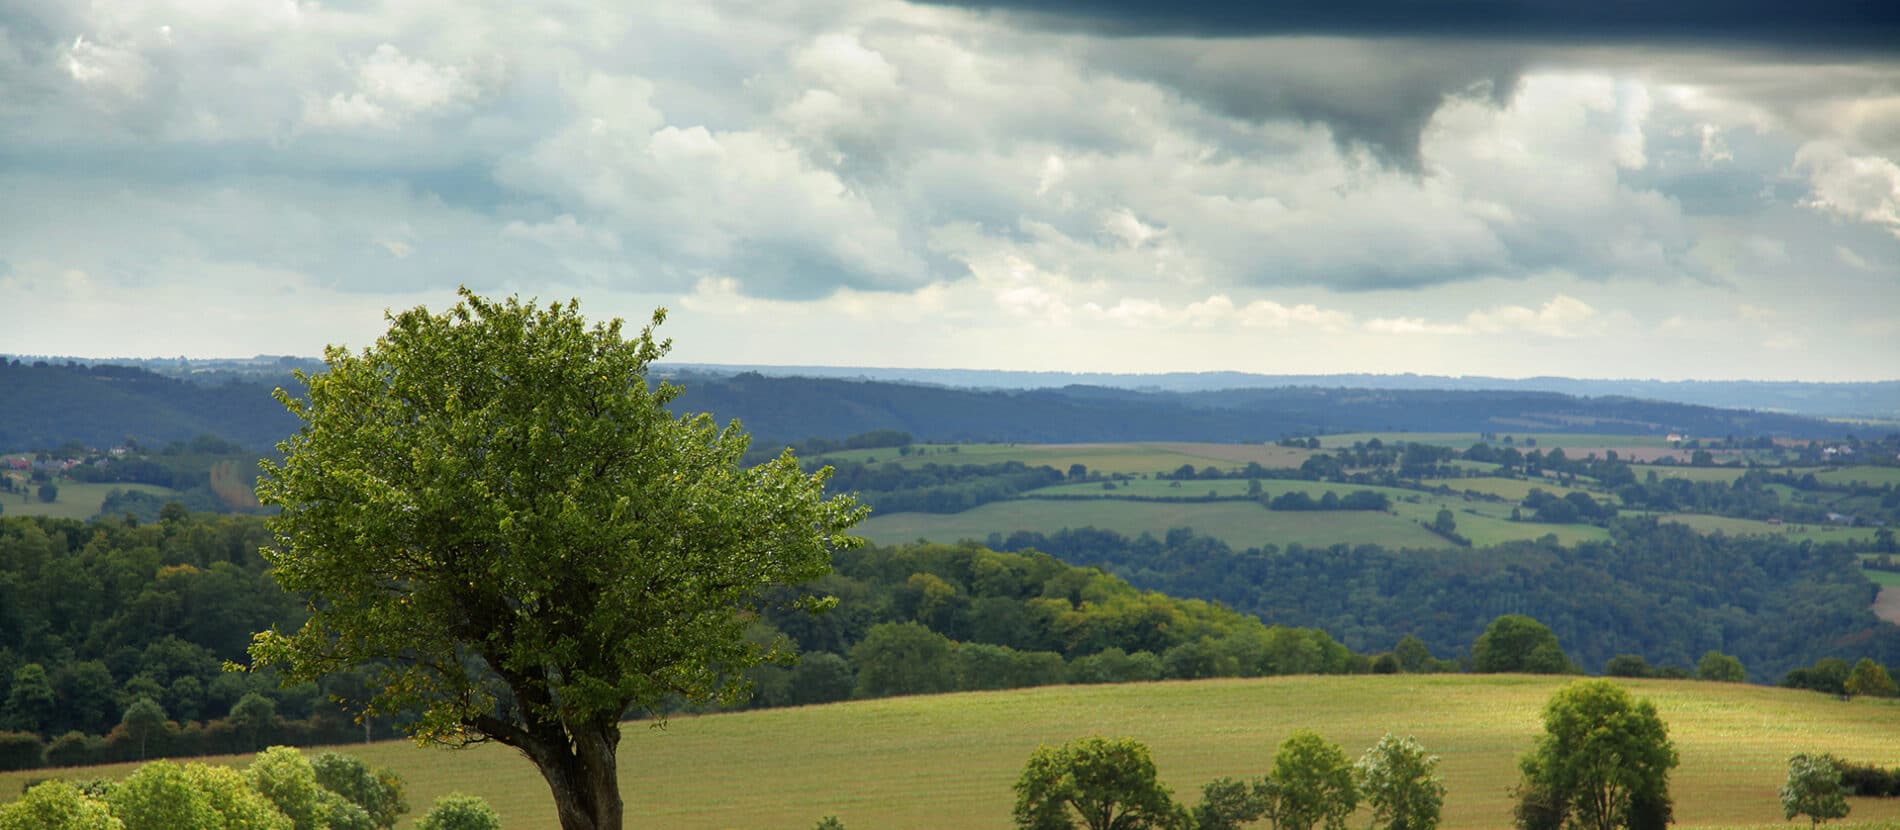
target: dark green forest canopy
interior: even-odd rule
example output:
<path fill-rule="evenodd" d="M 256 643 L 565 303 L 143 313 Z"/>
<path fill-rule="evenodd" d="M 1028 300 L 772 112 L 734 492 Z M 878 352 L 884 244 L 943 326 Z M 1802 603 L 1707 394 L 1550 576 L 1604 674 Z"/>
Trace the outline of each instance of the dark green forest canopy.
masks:
<path fill-rule="evenodd" d="M 1391 551 L 1374 546 L 1235 550 L 1218 540 L 1178 528 L 1159 540 L 1085 528 L 1051 534 L 1019 533 L 990 540 L 999 549 L 1048 551 L 1073 564 L 1104 567 L 1142 588 L 1212 600 L 1279 623 L 1322 628 L 1357 650 L 1389 649 L 1401 636 L 1417 635 L 1440 655 L 1466 650 L 1494 617 L 1510 613 L 1526 614 L 1550 626 L 1573 661 L 1593 671 L 1618 654 L 1643 654 L 1652 664 L 1690 667 L 1709 649 L 1739 656 L 1756 681 L 1771 681 L 1822 656 L 1867 657 L 1890 663 L 1900 658 L 1900 627 L 1878 620 L 1869 609 L 1877 589 L 1864 575 L 1849 548 L 1764 537 L 1703 536 L 1682 525 L 1635 518 L 1612 524 L 1612 541 L 1562 547 L 1549 538 L 1473 551 Z"/>

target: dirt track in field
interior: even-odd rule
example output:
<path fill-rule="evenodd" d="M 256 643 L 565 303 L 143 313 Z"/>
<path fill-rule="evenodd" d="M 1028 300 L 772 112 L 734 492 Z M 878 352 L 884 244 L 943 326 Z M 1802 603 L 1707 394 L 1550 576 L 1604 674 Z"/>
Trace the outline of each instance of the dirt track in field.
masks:
<path fill-rule="evenodd" d="M 1900 623 L 1900 586 L 1886 586 L 1877 595 L 1873 608 L 1874 613 L 1880 618 L 1891 622 Z"/>

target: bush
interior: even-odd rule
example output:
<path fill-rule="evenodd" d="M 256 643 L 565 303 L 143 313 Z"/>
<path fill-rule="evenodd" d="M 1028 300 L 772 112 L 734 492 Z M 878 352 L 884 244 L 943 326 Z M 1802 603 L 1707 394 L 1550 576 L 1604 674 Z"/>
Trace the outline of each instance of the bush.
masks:
<path fill-rule="evenodd" d="M 481 798 L 459 793 L 453 793 L 438 798 L 428 812 L 416 823 L 416 830 L 500 830 L 502 826 L 499 815 Z"/>
<path fill-rule="evenodd" d="M 0 826 L 12 830 L 125 830 L 124 822 L 113 816 L 104 804 L 88 799 L 82 791 L 66 781 L 53 780 L 38 784 L 28 789 L 20 799 L 0 807 Z"/>
<path fill-rule="evenodd" d="M 7 771 L 31 769 L 41 766 L 45 760 L 45 745 L 36 734 L 18 732 L 0 732 L 0 771 Z"/>
<path fill-rule="evenodd" d="M 357 757 L 331 752 L 322 752 L 311 761 L 317 783 L 324 788 L 339 795 L 363 811 L 371 826 L 385 830 L 394 827 L 399 815 L 408 811 L 402 779 L 387 769 L 373 768 Z"/>

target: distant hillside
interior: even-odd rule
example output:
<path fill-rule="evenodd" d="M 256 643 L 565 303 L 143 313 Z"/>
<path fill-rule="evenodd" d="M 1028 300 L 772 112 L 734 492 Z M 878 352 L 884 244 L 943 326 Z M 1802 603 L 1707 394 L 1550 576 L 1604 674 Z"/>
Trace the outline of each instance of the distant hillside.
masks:
<path fill-rule="evenodd" d="M 1555 432 L 1661 435 L 1675 430 L 1706 436 L 1836 437 L 1844 427 L 1800 416 L 1730 410 L 1621 398 L 1579 398 L 1553 393 L 1289 388 L 1190 393 L 1150 392 L 1087 386 L 1026 390 L 975 390 L 839 379 L 772 377 L 749 373 L 723 377 L 682 372 L 676 379 L 686 387 L 675 408 L 684 411 L 710 411 L 721 419 L 739 418 L 753 435 L 779 442 L 814 436 L 834 437 L 884 429 L 901 430 L 928 441 L 1093 442 L 1163 440 L 1238 442 L 1274 440 L 1285 436 L 1358 431 Z"/>
<path fill-rule="evenodd" d="M 1400 390 L 1547 392 L 1576 396 L 1619 396 L 1723 408 L 1764 410 L 1819 417 L 1900 419 L 1900 380 L 1850 383 L 1821 383 L 1782 381 L 1667 381 L 1540 377 L 1517 379 L 1476 376 L 1456 377 L 1408 374 L 1273 375 L 1223 371 L 1144 374 L 1003 371 L 1005 370 L 683 364 L 671 368 L 681 371 L 727 375 L 750 371 L 769 376 L 793 376 L 920 383 L 976 389 L 1036 389 L 1083 385 L 1146 391 L 1190 392 L 1287 387 Z"/>
<path fill-rule="evenodd" d="M 1804 417 L 1611 397 L 1581 398 L 1554 393 L 1445 390 L 1383 390 L 1301 387 L 1195 392 L 1142 391 L 1096 386 L 1022 390 L 975 390 L 902 383 L 678 372 L 672 378 L 686 387 L 674 409 L 740 419 L 753 435 L 770 442 L 851 435 L 879 429 L 900 430 L 927 441 L 1095 442 L 1155 440 L 1258 442 L 1296 435 L 1364 431 L 1488 432 L 1562 432 L 1657 435 L 1679 430 L 1700 436 L 1836 437 L 1850 428 Z M 131 437 L 152 445 L 210 433 L 263 452 L 295 428 L 295 421 L 269 397 L 275 385 L 293 385 L 284 365 L 268 364 L 209 383 L 192 382 L 125 365 L 0 361 L 0 451 L 51 448 L 70 441 L 105 447 Z"/>
<path fill-rule="evenodd" d="M 265 451 L 295 428 L 294 420 L 270 395 L 278 381 L 246 380 L 215 384 L 192 383 L 131 367 L 0 360 L 0 451 L 52 448 L 71 441 L 97 447 L 116 445 L 131 437 L 151 447 L 210 433 L 256 451 Z"/>

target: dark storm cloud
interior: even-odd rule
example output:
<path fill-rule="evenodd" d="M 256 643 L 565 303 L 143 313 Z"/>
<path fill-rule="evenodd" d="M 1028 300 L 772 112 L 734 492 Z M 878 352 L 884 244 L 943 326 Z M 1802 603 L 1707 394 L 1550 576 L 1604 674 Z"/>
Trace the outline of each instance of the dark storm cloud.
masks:
<path fill-rule="evenodd" d="M 1883 0 L 1450 0 L 1441 3 L 1416 0 L 1301 0 L 1165 2 L 1158 0 L 925 0 L 945 5 L 1021 13 L 1045 26 L 1129 35 L 1168 34 L 1207 37 L 1301 35 L 1364 37 L 1437 37 L 1522 39 L 1567 43 L 1688 42 L 1798 48 L 1847 48 L 1900 53 L 1900 3 Z"/>

